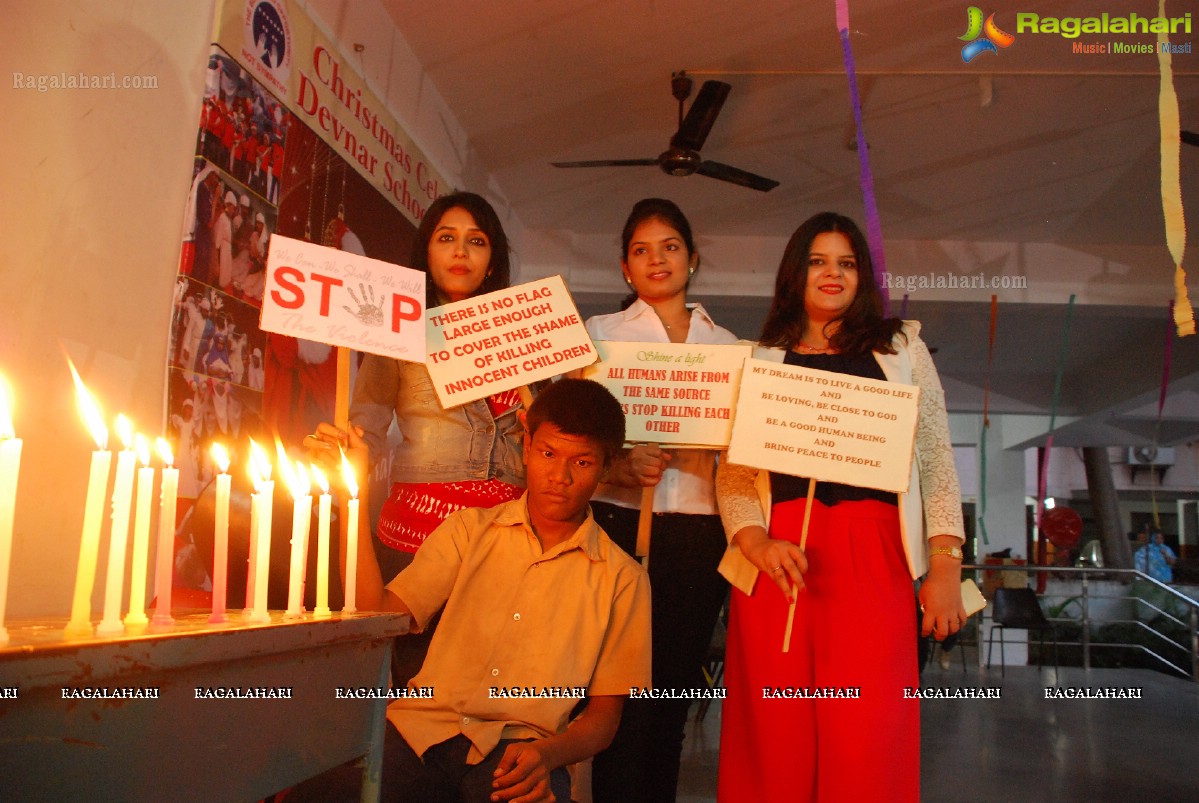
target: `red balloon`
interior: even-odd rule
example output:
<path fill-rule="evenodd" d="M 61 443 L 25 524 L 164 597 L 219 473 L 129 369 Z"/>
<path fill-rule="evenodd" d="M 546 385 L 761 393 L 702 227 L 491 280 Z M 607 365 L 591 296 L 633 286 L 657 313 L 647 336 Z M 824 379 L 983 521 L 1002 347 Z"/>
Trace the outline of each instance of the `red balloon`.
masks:
<path fill-rule="evenodd" d="M 1073 509 L 1066 507 L 1056 507 L 1045 512 L 1042 517 L 1041 528 L 1051 543 L 1062 549 L 1074 548 L 1080 542 L 1083 526 L 1081 516 Z"/>

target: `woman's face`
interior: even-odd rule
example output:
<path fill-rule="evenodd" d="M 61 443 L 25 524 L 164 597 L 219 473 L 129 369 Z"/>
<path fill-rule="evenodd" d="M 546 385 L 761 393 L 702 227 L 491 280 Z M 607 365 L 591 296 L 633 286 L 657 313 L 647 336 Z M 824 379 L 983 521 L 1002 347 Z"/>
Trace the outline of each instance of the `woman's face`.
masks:
<path fill-rule="evenodd" d="M 841 232 L 824 232 L 814 238 L 809 254 L 804 298 L 805 310 L 809 318 L 815 321 L 829 321 L 842 317 L 856 297 L 859 281 L 857 261 L 850 240 Z"/>
<path fill-rule="evenodd" d="M 429 275 L 434 284 L 450 302 L 463 300 L 475 294 L 487 276 L 491 258 L 491 245 L 487 236 L 478 226 L 472 215 L 462 207 L 452 207 L 444 213 L 434 230 L 427 248 L 427 260 Z"/>
<path fill-rule="evenodd" d="M 697 263 L 697 255 L 688 253 L 684 240 L 678 231 L 657 218 L 651 218 L 638 225 L 635 229 L 622 265 L 625 276 L 631 283 L 638 296 L 647 301 L 668 299 L 684 292 L 689 278 Z"/>

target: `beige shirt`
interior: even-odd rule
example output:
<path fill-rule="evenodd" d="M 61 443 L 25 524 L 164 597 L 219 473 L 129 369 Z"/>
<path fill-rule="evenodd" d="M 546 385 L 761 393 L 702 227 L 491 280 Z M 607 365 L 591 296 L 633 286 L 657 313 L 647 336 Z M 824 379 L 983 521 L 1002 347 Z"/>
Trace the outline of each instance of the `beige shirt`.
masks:
<path fill-rule="evenodd" d="M 543 553 L 529 520 L 525 497 L 489 509 L 471 508 L 453 514 L 429 536 L 412 563 L 387 586 L 407 604 L 421 628 L 444 605 L 444 612 L 422 669 L 409 685 L 432 688 L 433 699 L 400 699 L 389 705 L 388 717 L 417 754 L 461 733 L 473 743 L 468 763 L 478 763 L 504 738 L 543 738 L 562 732 L 578 699 L 567 695 L 584 688 L 587 695 L 628 695 L 631 688 L 650 686 L 650 592 L 644 568 L 615 546 L 590 515 L 571 538 Z"/>

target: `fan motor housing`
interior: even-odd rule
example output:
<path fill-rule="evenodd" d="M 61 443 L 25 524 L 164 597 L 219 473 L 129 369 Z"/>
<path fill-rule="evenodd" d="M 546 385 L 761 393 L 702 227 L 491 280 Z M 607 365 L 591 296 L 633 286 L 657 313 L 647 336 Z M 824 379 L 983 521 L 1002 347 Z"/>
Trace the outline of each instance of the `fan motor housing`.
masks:
<path fill-rule="evenodd" d="M 664 172 L 673 176 L 689 176 L 697 170 L 703 160 L 697 152 L 678 148 L 671 148 L 659 155 L 659 165 Z"/>

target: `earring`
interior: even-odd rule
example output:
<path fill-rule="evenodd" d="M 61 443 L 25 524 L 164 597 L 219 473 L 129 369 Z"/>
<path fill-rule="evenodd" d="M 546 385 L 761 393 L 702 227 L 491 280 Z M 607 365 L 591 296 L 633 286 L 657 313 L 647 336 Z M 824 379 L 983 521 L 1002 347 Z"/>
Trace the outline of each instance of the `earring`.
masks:
<path fill-rule="evenodd" d="M 694 275 L 696 271 L 696 267 L 690 267 L 688 273 L 689 277 L 695 276 Z"/>
<path fill-rule="evenodd" d="M 632 280 L 628 274 L 624 274 L 623 277 L 627 285 L 631 289 L 635 289 Z"/>

